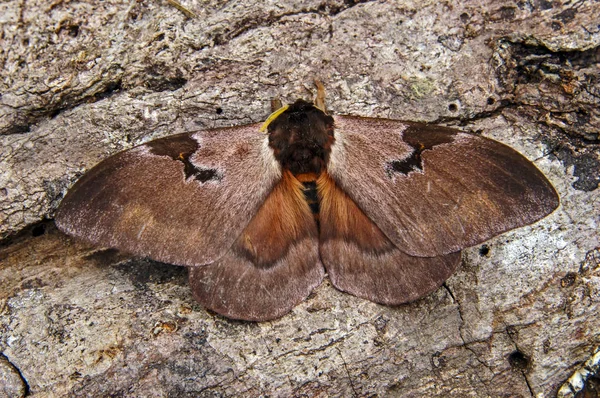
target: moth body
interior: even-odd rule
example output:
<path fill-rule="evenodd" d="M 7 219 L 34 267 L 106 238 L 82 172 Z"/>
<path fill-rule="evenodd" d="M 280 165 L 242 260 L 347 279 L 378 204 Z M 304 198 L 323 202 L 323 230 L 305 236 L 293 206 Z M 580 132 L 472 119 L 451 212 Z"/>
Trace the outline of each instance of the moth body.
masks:
<path fill-rule="evenodd" d="M 326 171 L 332 144 L 335 142 L 334 133 L 334 119 L 309 102 L 298 100 L 277 118 L 268 124 L 268 137 L 269 145 L 273 150 L 275 157 L 283 169 L 289 171 L 303 186 L 304 197 L 319 227 L 319 206 L 318 184 L 319 176 Z"/>
<path fill-rule="evenodd" d="M 334 139 L 334 120 L 312 104 L 302 100 L 298 100 L 268 125 L 268 134 L 269 146 L 273 149 L 274 155 L 284 169 L 288 170 L 295 176 L 301 175 L 318 177 L 326 168 Z"/>
<path fill-rule="evenodd" d="M 194 297 L 206 307 L 230 318 L 267 321 L 284 315 L 308 296 L 327 274 L 336 288 L 381 304 L 396 305 L 418 299 L 438 288 L 459 266 L 461 249 L 478 244 L 505 231 L 532 223 L 553 211 L 560 204 L 554 188 L 535 166 L 516 151 L 496 141 L 444 127 L 392 120 L 328 115 L 324 110 L 324 92 L 320 92 L 316 105 L 300 100 L 275 112 L 266 123 L 266 135 L 258 124 L 169 136 L 114 155 L 94 167 L 71 188 L 57 212 L 56 223 L 65 232 L 105 247 L 112 247 L 161 261 L 189 267 L 190 284 Z"/>

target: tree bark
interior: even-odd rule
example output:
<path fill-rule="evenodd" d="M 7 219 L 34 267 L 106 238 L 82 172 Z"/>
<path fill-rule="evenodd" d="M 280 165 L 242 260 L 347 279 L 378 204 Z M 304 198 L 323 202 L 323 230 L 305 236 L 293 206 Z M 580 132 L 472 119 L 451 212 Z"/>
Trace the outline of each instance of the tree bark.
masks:
<path fill-rule="evenodd" d="M 3 396 L 271 396 L 554 396 L 562 385 L 600 346 L 600 245 L 597 228 L 600 221 L 599 175 L 600 89 L 600 6 L 595 2 L 522 1 L 511 3 L 466 0 L 462 2 L 391 1 L 387 2 L 321 1 L 251 2 L 185 1 L 179 9 L 170 1 L 29 1 L 6 1 L 0 5 L 0 238 L 0 383 Z M 185 269 L 87 246 L 58 232 L 50 220 L 68 187 L 90 167 L 117 151 L 172 133 L 264 121 L 273 96 L 289 103 L 298 98 L 313 99 L 315 77 L 326 85 L 328 110 L 333 113 L 441 123 L 486 135 L 512 146 L 533 161 L 553 183 L 561 197 L 561 207 L 541 222 L 504 234 L 464 252 L 462 265 L 443 287 L 417 302 L 396 307 L 381 306 L 335 290 L 327 280 L 304 302 L 278 321 L 259 323 L 232 321 L 205 310 L 191 298 Z"/>

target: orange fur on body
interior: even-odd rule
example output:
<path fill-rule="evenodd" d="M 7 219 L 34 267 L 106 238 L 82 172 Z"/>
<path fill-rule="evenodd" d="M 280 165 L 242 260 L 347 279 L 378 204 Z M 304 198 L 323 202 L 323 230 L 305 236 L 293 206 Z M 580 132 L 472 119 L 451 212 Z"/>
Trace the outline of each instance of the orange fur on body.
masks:
<path fill-rule="evenodd" d="M 275 187 L 255 216 L 235 243 L 234 248 L 243 253 L 257 265 L 268 266 L 284 256 L 292 243 L 306 236 L 317 236 L 317 229 L 310 208 L 304 197 L 302 183 L 286 170 L 283 174 L 282 179 Z"/>
<path fill-rule="evenodd" d="M 313 173 L 303 173 L 294 176 L 299 182 L 304 183 L 309 182 L 313 182 L 317 181 L 319 177 L 317 174 Z"/>
<path fill-rule="evenodd" d="M 314 173 L 301 174 L 297 176 L 286 170 L 281 181 L 274 189 L 256 215 L 238 239 L 234 247 L 237 251 L 242 253 L 254 263 L 263 266 L 268 266 L 276 261 L 286 253 L 291 243 L 307 236 L 316 236 L 318 221 L 321 241 L 329 239 L 340 239 L 355 243 L 364 251 L 377 253 L 390 251 L 394 246 L 381 231 L 362 211 L 335 183 L 326 172 L 317 177 Z M 318 214 L 312 214 L 303 192 L 303 182 L 316 181 L 317 182 L 320 210 Z"/>

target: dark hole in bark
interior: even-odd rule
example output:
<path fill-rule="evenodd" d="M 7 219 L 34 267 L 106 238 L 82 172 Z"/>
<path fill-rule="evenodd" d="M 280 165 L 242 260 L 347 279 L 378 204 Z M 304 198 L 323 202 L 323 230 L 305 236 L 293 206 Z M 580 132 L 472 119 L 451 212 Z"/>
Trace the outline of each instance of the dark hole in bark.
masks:
<path fill-rule="evenodd" d="M 568 272 L 561 280 L 561 287 L 566 288 L 564 287 L 569 287 L 575 284 L 577 275 L 575 273 L 571 272 Z"/>
<path fill-rule="evenodd" d="M 525 354 L 517 350 L 510 354 L 508 358 L 509 364 L 510 364 L 512 368 L 519 369 L 525 369 L 528 367 L 530 360 Z"/>
<path fill-rule="evenodd" d="M 487 256 L 489 254 L 490 250 L 489 246 L 484 244 L 484 246 L 483 244 L 479 250 L 480 257 L 481 256 Z"/>
<path fill-rule="evenodd" d="M 40 236 L 44 234 L 46 230 L 46 226 L 44 224 L 40 224 L 35 226 L 34 226 L 31 231 L 31 235 L 34 237 L 36 237 Z"/>

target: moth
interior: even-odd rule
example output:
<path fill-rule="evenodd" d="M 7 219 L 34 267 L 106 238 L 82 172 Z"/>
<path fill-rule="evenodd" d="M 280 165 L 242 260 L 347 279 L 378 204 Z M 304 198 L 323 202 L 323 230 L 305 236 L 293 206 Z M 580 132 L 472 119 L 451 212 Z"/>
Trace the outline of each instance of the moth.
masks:
<path fill-rule="evenodd" d="M 454 272 L 461 260 L 461 249 L 478 244 L 508 230 L 533 223 L 553 211 L 559 205 L 559 197 L 549 181 L 530 161 L 509 147 L 491 139 L 445 127 L 396 120 L 329 115 L 325 108 L 322 85 L 314 104 L 301 99 L 274 112 L 265 123 L 180 134 L 154 140 L 107 158 L 78 180 L 63 199 L 55 220 L 63 232 L 102 246 L 114 248 L 163 262 L 189 267 L 189 282 L 195 298 L 205 307 L 232 319 L 263 321 L 281 317 L 309 295 L 327 275 L 337 289 L 374 302 L 393 305 L 414 301 L 437 289 Z"/>

